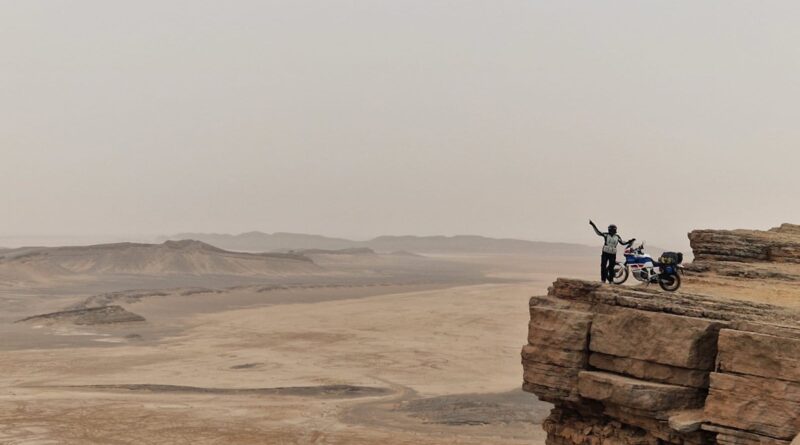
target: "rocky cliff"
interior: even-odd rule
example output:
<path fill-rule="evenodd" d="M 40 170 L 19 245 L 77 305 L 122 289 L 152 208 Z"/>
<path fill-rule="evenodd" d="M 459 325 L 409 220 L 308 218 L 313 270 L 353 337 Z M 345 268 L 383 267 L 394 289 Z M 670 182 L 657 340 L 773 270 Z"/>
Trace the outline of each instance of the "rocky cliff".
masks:
<path fill-rule="evenodd" d="M 666 293 L 654 288 L 606 285 L 578 280 L 557 279 L 546 296 L 531 298 L 528 344 L 523 347 L 524 389 L 555 405 L 544 425 L 548 445 L 656 444 L 788 445 L 800 431 L 800 313 L 791 308 L 739 298 L 694 293 L 691 284 L 678 293 Z M 800 261 L 800 250 L 795 250 L 796 226 L 784 227 L 768 232 L 736 231 L 696 231 L 690 235 L 698 263 L 705 268 L 692 279 L 698 282 L 722 264 L 750 262 L 766 270 L 768 264 Z M 738 280 L 753 281 L 753 277 L 734 277 Z"/>
<path fill-rule="evenodd" d="M 695 255 L 695 259 L 689 270 L 700 272 L 712 271 L 731 276 L 793 280 L 800 280 L 800 243 L 800 225 L 784 224 L 768 231 L 744 230 L 695 230 L 689 234 L 690 243 Z M 791 269 L 793 273 L 767 275 L 758 272 L 766 266 L 773 269 Z"/>

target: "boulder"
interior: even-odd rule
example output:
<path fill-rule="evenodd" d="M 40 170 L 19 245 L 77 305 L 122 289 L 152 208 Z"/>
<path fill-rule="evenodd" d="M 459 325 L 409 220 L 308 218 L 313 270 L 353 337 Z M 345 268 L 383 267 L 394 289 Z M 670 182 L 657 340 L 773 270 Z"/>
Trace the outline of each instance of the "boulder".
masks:
<path fill-rule="evenodd" d="M 699 431 L 702 425 L 705 421 L 705 414 L 703 409 L 696 409 L 694 410 L 687 410 L 678 412 L 669 417 L 668 424 L 674 430 L 681 433 L 689 433 Z"/>

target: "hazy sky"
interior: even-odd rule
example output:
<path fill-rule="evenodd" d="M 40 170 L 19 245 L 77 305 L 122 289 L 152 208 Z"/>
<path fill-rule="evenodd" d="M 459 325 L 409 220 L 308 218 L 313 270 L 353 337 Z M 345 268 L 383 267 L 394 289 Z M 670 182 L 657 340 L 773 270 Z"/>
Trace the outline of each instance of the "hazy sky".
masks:
<path fill-rule="evenodd" d="M 622 234 L 665 246 L 682 245 L 690 228 L 766 228 L 788 221 L 800 222 L 800 26 L 800 3 L 741 1 L 337 1 L 40 1 L 0 1 L 0 236 L 145 236 L 186 231 L 294 231 L 360 238 L 383 234 L 477 234 L 557 241 L 595 242 L 586 220 L 620 224 Z"/>

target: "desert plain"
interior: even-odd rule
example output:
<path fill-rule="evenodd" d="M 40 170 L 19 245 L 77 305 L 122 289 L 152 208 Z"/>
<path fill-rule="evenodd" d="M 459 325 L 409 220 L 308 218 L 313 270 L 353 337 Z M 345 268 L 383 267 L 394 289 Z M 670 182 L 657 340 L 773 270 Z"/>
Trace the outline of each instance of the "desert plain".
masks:
<path fill-rule="evenodd" d="M 592 278 L 597 268 L 595 255 L 539 255 L 468 252 L 421 255 L 409 252 L 376 252 L 368 249 L 322 250 L 269 254 L 232 252 L 191 240 L 158 244 L 123 244 L 83 247 L 8 249 L 0 252 L 0 333 L 0 443 L 7 444 L 516 444 L 544 443 L 540 423 L 551 407 L 521 390 L 520 347 L 526 337 L 529 297 L 543 293 L 558 275 Z"/>

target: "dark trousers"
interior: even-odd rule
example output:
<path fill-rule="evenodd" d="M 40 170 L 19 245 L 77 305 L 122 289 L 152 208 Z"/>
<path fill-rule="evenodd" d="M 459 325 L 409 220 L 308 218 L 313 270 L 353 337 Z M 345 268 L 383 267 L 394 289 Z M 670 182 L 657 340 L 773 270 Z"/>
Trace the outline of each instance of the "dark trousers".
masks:
<path fill-rule="evenodd" d="M 609 283 L 613 283 L 614 275 L 615 275 L 614 271 L 616 262 L 616 254 L 614 254 L 603 252 L 601 258 L 601 281 L 604 282 L 608 281 Z"/>

